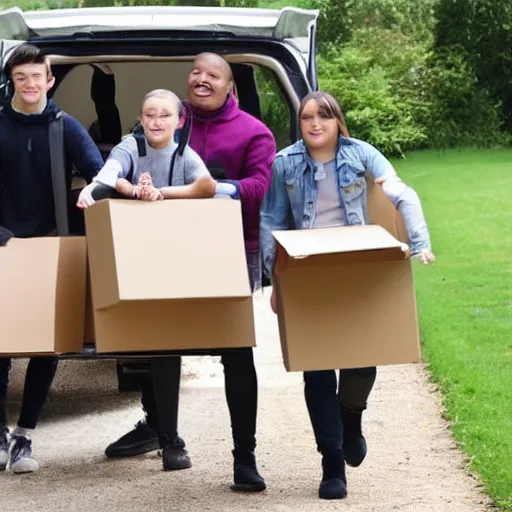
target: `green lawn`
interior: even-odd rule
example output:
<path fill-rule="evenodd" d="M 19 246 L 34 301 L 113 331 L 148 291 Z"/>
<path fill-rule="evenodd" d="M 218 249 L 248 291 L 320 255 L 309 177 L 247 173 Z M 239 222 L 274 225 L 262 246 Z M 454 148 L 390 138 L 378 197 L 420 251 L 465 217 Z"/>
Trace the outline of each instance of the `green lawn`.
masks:
<path fill-rule="evenodd" d="M 415 280 L 424 358 L 429 362 L 432 374 L 444 393 L 447 416 L 452 421 L 454 435 L 471 460 L 471 468 L 479 474 L 488 492 L 498 505 L 506 510 L 512 510 L 512 150 L 452 150 L 447 152 L 424 151 L 409 154 L 407 159 L 393 162 L 399 175 L 420 194 L 427 219 L 437 260 L 430 269 L 415 265 Z"/>

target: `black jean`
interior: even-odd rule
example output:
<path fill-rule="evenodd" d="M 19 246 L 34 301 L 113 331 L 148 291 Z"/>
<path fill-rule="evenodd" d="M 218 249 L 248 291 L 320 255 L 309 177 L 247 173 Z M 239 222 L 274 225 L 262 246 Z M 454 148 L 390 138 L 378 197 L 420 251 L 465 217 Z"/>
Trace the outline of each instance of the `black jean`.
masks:
<path fill-rule="evenodd" d="M 21 410 L 18 422 L 19 427 L 33 430 L 36 426 L 45 404 L 58 366 L 58 359 L 55 357 L 35 357 L 30 359 L 26 373 Z M 6 406 L 9 378 L 9 374 L 11 367 L 11 359 L 7 358 L 0 358 L 0 428 L 7 426 L 7 415 Z"/>
<path fill-rule="evenodd" d="M 305 391 L 305 398 L 318 449 L 322 453 L 328 452 L 342 448 L 343 436 L 343 428 L 340 407 L 362 412 L 367 407 L 367 400 L 376 379 L 376 367 L 369 367 L 356 369 L 340 370 L 339 386 L 335 370 L 315 371 L 304 372 Z"/>
<path fill-rule="evenodd" d="M 256 444 L 255 434 L 256 430 L 258 389 L 256 370 L 254 364 L 252 348 L 237 348 L 222 351 L 221 361 L 224 367 L 225 387 L 225 392 L 230 415 L 233 439 L 235 447 L 244 450 L 254 451 Z M 147 425 L 157 431 L 162 446 L 174 441 L 178 433 L 179 387 L 181 367 L 181 357 L 169 357 L 167 358 L 157 358 L 151 363 L 150 374 L 141 374 L 141 402 L 146 413 Z"/>
<path fill-rule="evenodd" d="M 256 446 L 255 434 L 256 430 L 258 390 L 257 377 L 254 361 L 252 348 L 236 348 L 220 351 L 222 363 L 224 367 L 225 389 L 226 398 L 230 415 L 234 447 L 243 450 L 253 451 Z M 161 447 L 175 440 L 178 434 L 179 389 L 181 372 L 181 357 L 168 357 L 164 358 L 155 358 L 150 364 L 150 374 L 141 374 L 140 383 L 142 396 L 141 401 L 145 411 L 148 425 L 158 432 Z M 247 264 L 250 283 L 252 290 L 261 286 L 261 270 L 259 258 L 259 253 L 247 254 Z"/>

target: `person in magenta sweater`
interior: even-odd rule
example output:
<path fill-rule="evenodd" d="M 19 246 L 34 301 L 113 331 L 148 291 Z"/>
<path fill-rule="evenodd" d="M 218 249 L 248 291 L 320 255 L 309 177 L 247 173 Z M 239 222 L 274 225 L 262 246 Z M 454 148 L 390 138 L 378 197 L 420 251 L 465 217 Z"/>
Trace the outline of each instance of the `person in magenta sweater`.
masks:
<path fill-rule="evenodd" d="M 248 271 L 253 289 L 260 285 L 261 269 L 259 251 L 259 237 L 260 207 L 270 185 L 272 163 L 276 153 L 276 145 L 273 135 L 263 123 L 241 110 L 233 93 L 234 82 L 230 66 L 221 56 L 210 53 L 197 55 L 188 78 L 188 96 L 185 106 L 192 114 L 190 146 L 202 158 L 212 175 L 222 186 L 223 193 L 241 200 Z M 106 457 L 125 457 L 163 448 L 163 470 L 187 469 L 191 464 L 183 439 L 178 436 L 178 407 L 181 357 L 157 358 L 151 364 L 150 374 L 141 374 L 140 383 L 145 419 L 137 424 L 135 428 L 107 447 Z M 234 447 L 234 484 L 231 488 L 236 491 L 256 492 L 264 490 L 266 486 L 257 469 L 254 451 L 256 447 L 257 377 L 251 348 L 223 350 L 221 360 L 224 366 L 226 397 L 230 414 Z"/>
<path fill-rule="evenodd" d="M 244 234 L 247 254 L 257 253 L 259 249 L 259 213 L 262 200 L 269 186 L 269 169 L 272 165 L 271 159 L 276 150 L 275 141 L 269 129 L 256 119 L 239 108 L 234 93 L 230 92 L 227 100 L 220 109 L 212 112 L 198 106 L 204 100 L 200 89 L 194 86 L 195 75 L 193 71 L 189 77 L 189 100 L 185 104 L 191 109 L 193 116 L 193 126 L 191 134 L 190 144 L 204 161 L 214 177 L 234 184 L 241 200 L 244 226 Z"/>

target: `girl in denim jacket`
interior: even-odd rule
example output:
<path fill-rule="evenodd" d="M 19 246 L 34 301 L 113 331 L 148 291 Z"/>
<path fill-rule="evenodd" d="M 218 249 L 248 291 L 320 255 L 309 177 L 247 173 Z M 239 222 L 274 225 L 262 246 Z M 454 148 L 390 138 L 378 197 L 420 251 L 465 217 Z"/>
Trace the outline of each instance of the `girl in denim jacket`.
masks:
<path fill-rule="evenodd" d="M 365 142 L 350 137 L 340 107 L 334 98 L 325 92 L 315 92 L 305 97 L 298 109 L 302 140 L 278 153 L 273 164 L 272 184 L 263 204 L 261 216 L 260 240 L 265 272 L 271 278 L 275 272 L 275 242 L 271 232 L 275 230 L 320 228 L 369 223 L 367 214 L 366 173 L 370 174 L 403 216 L 407 230 L 411 254 L 426 264 L 434 261 L 429 234 L 418 196 L 413 190 L 402 182 L 389 162 L 377 149 Z M 322 455 L 323 474 L 318 497 L 325 499 L 340 499 L 346 496 L 345 462 L 351 466 L 359 466 L 365 457 L 367 449 L 361 428 L 361 418 L 376 377 L 376 367 L 340 370 L 339 383 L 334 370 L 304 372 L 306 402 L 313 428 L 318 450 Z M 276 295 L 272 292 L 271 303 L 273 311 L 277 312 Z"/>

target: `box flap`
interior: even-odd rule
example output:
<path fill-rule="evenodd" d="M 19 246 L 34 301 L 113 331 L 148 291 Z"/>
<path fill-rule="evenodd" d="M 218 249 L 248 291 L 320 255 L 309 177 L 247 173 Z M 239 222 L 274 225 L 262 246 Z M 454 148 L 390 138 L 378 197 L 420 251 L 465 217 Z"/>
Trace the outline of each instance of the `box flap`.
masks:
<path fill-rule="evenodd" d="M 367 189 L 368 214 L 370 223 L 380 225 L 401 242 L 409 243 L 404 221 L 402 216 L 398 210 L 394 207 L 391 201 L 384 193 L 381 186 L 375 183 L 372 179 L 368 178 Z"/>
<path fill-rule="evenodd" d="M 349 253 L 378 250 L 386 252 L 386 259 L 391 259 L 404 260 L 404 255 L 402 249 L 402 244 L 383 228 L 376 225 L 359 226 L 345 226 L 330 228 L 278 231 L 273 232 L 274 237 L 292 259 L 300 259 L 313 256 L 342 253 Z"/>

